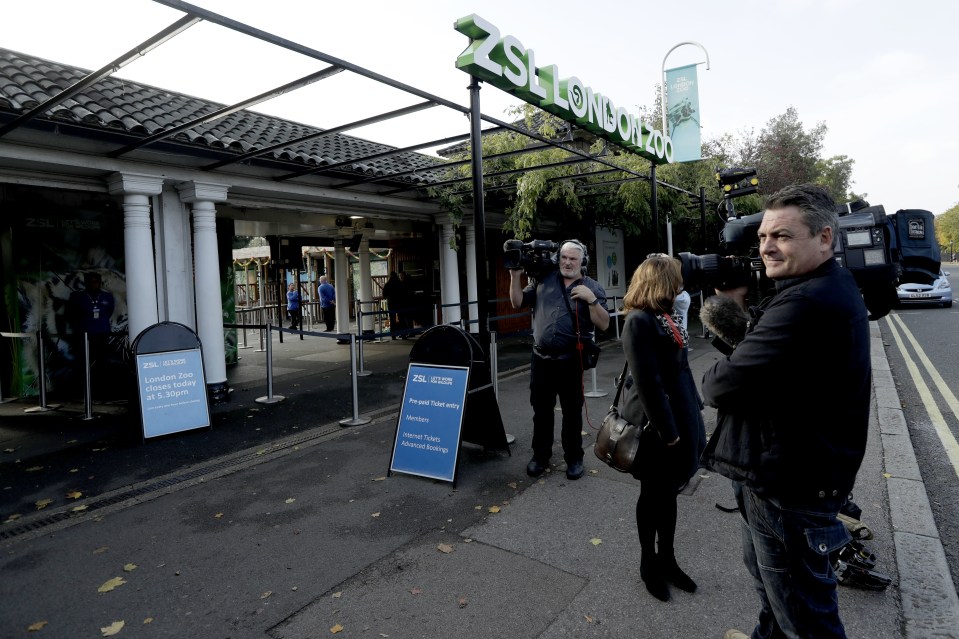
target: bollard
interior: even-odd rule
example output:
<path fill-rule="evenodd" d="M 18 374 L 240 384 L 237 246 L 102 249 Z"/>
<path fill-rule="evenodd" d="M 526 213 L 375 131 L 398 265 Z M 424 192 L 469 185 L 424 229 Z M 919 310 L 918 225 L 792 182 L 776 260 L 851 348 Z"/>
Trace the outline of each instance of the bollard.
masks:
<path fill-rule="evenodd" d="M 586 397 L 593 398 L 604 397 L 608 395 L 608 391 L 601 391 L 597 389 L 597 378 L 596 371 L 595 367 L 591 369 L 592 379 L 592 390 L 585 392 L 584 395 Z"/>
<path fill-rule="evenodd" d="M 341 427 L 361 425 L 371 422 L 371 418 L 360 417 L 358 411 L 358 378 L 356 366 L 357 365 L 356 356 L 356 336 L 350 333 L 351 378 L 352 380 L 352 391 L 353 413 L 352 419 L 344 419 L 339 421 Z"/>
<path fill-rule="evenodd" d="M 357 320 L 357 329 L 358 365 L 359 369 L 355 372 L 357 376 L 367 376 L 371 374 L 371 371 L 365 370 L 364 357 L 364 341 L 362 337 L 363 333 L 363 316 L 361 303 L 358 299 L 355 303 L 355 309 Z"/>
<path fill-rule="evenodd" d="M 267 336 L 266 349 L 267 383 L 267 395 L 256 399 L 255 402 L 259 403 L 270 404 L 277 403 L 285 400 L 285 396 L 273 394 L 273 379 L 272 356 L 272 324 L 268 323 L 266 327 Z"/>
<path fill-rule="evenodd" d="M 497 335 L 497 331 L 490 331 L 490 352 L 491 374 L 495 396 L 498 400 L 498 356 Z"/>
<path fill-rule="evenodd" d="M 84 396 L 84 415 L 82 419 L 85 421 L 91 420 L 94 418 L 92 410 L 92 377 L 90 369 L 90 354 L 88 333 L 84 331 L 84 363 L 85 373 Z"/>
<path fill-rule="evenodd" d="M 46 399 L 46 387 L 45 352 L 42 337 L 42 331 L 37 331 L 36 338 L 38 343 L 39 375 L 38 383 L 39 389 L 39 397 L 40 405 L 35 407 L 24 409 L 24 412 L 30 413 L 35 412 L 44 412 L 58 409 L 62 405 L 48 405 Z"/>

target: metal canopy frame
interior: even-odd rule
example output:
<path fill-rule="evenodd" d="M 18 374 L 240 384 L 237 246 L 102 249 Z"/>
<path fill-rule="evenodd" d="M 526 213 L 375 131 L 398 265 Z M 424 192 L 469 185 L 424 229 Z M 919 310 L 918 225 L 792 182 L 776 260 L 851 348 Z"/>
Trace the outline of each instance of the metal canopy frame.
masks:
<path fill-rule="evenodd" d="M 116 158 L 167 139 L 192 128 L 215 121 L 242 110 L 310 85 L 345 71 L 358 75 L 424 100 L 415 104 L 326 129 L 290 140 L 240 153 L 221 150 L 224 159 L 202 166 L 201 170 L 210 171 L 245 162 L 313 140 L 397 118 L 431 108 L 441 106 L 471 118 L 471 109 L 370 70 L 181 0 L 154 0 L 154 2 L 184 12 L 183 17 L 96 71 L 92 72 L 68 88 L 0 127 L 0 137 L 27 123 L 157 48 L 201 21 L 217 25 L 327 64 L 325 68 L 255 96 L 166 128 L 106 153 L 107 157 Z M 469 140 L 471 132 L 364 155 L 360 155 L 328 165 L 304 167 L 302 163 L 291 159 L 270 158 L 269 163 L 294 165 L 297 169 L 272 178 L 280 182 L 311 175 L 335 173 L 345 181 L 328 186 L 341 189 L 404 178 L 413 175 L 420 177 L 423 182 L 383 191 L 383 196 L 465 181 L 470 178 L 429 181 L 425 176 L 434 172 L 470 164 L 472 159 L 449 162 L 437 161 L 436 167 L 424 167 L 355 179 L 345 170 L 352 165 Z M 520 150 L 487 156 L 491 159 L 534 152 L 554 147 L 572 154 L 570 160 L 548 166 L 586 162 L 599 162 L 636 179 L 648 180 L 649 176 L 612 163 L 558 141 L 549 139 L 511 123 L 480 113 L 478 118 L 493 126 L 481 131 L 482 135 L 510 131 L 538 142 Z M 487 174 L 484 178 L 547 168 L 539 167 Z M 495 185 L 496 190 L 510 188 L 505 185 Z"/>
<path fill-rule="evenodd" d="M 292 148 L 304 142 L 440 106 L 466 116 L 470 123 L 469 132 L 399 148 L 392 148 L 322 166 L 306 166 L 292 158 L 272 157 L 265 161 L 271 166 L 295 166 L 295 170 L 272 178 L 278 182 L 335 171 L 335 179 L 345 179 L 343 183 L 323 186 L 341 189 L 391 180 L 404 186 L 379 193 L 387 195 L 472 180 L 477 261 L 485 259 L 484 179 L 560 166 L 582 163 L 600 164 L 604 169 L 554 179 L 577 179 L 605 172 L 620 172 L 624 178 L 592 184 L 597 187 L 635 180 L 646 180 L 652 184 L 654 216 L 656 208 L 656 187 L 660 185 L 691 195 L 695 194 L 656 180 L 654 163 L 648 174 L 620 166 L 599 154 L 595 155 L 567 145 L 575 128 L 572 123 L 564 140 L 557 141 L 482 113 L 479 99 L 480 81 L 473 76 L 469 87 L 470 106 L 466 107 L 354 64 L 180 0 L 153 0 L 159 4 L 183 12 L 184 16 L 131 50 L 0 128 L 0 136 L 7 134 L 148 53 L 203 20 L 326 64 L 325 68 L 258 95 L 167 128 L 108 152 L 107 156 L 115 158 L 172 137 L 184 131 L 222 118 L 241 110 L 307 86 L 345 71 L 374 81 L 420 99 L 417 103 L 283 142 L 237 154 L 228 149 L 217 150 L 224 158 L 200 168 L 211 172 L 226 166 L 246 162 L 280 150 Z M 494 158 L 533 152 L 552 147 L 568 153 L 567 159 L 539 166 L 484 174 L 481 138 L 486 133 L 510 131 L 535 141 L 524 149 L 488 156 Z M 436 166 L 353 179 L 355 172 L 345 170 L 351 165 L 453 143 L 466 141 L 471 143 L 470 159 L 451 162 L 437 161 Z M 467 164 L 472 164 L 472 177 L 429 181 L 424 175 Z M 488 353 L 489 339 L 486 305 L 479 304 L 481 343 Z M 477 285 L 481 300 L 488 298 L 485 269 L 479 269 Z M 411 175 L 420 178 L 420 183 L 411 185 L 400 179 Z M 512 188 L 516 185 L 493 185 L 490 190 Z M 481 128 L 483 122 L 493 125 L 485 130 Z"/>

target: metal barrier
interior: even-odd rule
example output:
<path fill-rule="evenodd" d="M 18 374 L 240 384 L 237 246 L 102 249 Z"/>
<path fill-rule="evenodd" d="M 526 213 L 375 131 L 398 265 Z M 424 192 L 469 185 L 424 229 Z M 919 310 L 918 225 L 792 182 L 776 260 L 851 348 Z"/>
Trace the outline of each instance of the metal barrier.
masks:
<path fill-rule="evenodd" d="M 256 403 L 269 404 L 278 403 L 285 400 L 286 396 L 274 394 L 274 385 L 272 347 L 272 335 L 275 330 L 282 339 L 282 333 L 298 334 L 302 340 L 305 335 L 330 339 L 344 340 L 349 337 L 350 347 L 353 414 L 352 418 L 340 420 L 341 426 L 361 425 L 370 422 L 370 418 L 359 416 L 358 397 L 357 352 L 357 341 L 356 336 L 350 333 L 344 333 L 332 334 L 275 327 L 270 323 L 266 323 L 265 328 L 267 336 L 266 349 L 267 395 L 255 399 Z M 230 324 L 225 324 L 223 328 L 255 328 L 255 326 Z"/>
<path fill-rule="evenodd" d="M 39 406 L 24 409 L 24 412 L 30 413 L 37 412 L 44 412 L 59 409 L 62 405 L 48 405 L 46 394 L 46 356 L 44 346 L 42 330 L 35 333 L 23 333 L 1 332 L 0 336 L 14 338 L 26 339 L 33 338 L 37 340 L 38 350 L 38 384 Z"/>

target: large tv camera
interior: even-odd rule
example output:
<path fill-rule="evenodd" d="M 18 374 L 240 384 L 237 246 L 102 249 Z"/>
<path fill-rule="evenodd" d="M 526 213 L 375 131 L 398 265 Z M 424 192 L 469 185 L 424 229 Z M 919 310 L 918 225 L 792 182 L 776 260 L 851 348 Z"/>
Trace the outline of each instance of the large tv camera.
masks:
<path fill-rule="evenodd" d="M 528 276 L 540 282 L 544 277 L 557 268 L 557 263 L 553 260 L 553 256 L 560 248 L 560 243 L 544 240 L 534 240 L 525 243 L 514 239 L 505 241 L 503 248 L 504 252 L 504 267 L 509 270 L 520 269 L 525 269 Z"/>
<path fill-rule="evenodd" d="M 839 229 L 834 242 L 834 256 L 838 263 L 852 272 L 861 291 L 872 321 L 885 316 L 897 302 L 896 285 L 903 271 L 901 260 L 907 247 L 910 252 L 925 255 L 929 263 L 938 261 L 938 247 L 932 233 L 925 233 L 920 243 L 915 239 L 916 233 L 901 238 L 900 228 L 933 228 L 933 215 L 926 211 L 910 210 L 887 216 L 882 205 L 870 206 L 867 202 L 859 201 L 838 207 Z M 765 275 L 765 270 L 759 251 L 757 232 L 763 217 L 763 212 L 727 220 L 722 233 L 722 242 L 729 256 L 712 254 L 699 256 L 691 253 L 680 253 L 685 288 L 692 292 L 710 288 L 726 289 L 749 285 L 748 299 L 754 304 L 772 290 L 773 284 Z"/>

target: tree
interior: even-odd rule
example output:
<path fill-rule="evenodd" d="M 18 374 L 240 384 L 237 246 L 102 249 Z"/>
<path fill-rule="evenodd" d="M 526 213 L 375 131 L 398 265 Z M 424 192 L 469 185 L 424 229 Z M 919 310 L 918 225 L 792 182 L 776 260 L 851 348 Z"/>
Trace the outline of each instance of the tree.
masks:
<path fill-rule="evenodd" d="M 951 252 L 959 248 L 959 203 L 945 212 L 935 217 L 935 230 L 937 241 L 944 252 Z M 949 254 L 950 260 L 952 259 L 951 253 Z"/>
<path fill-rule="evenodd" d="M 865 193 L 861 196 L 850 192 L 851 179 L 854 161 L 845 155 L 840 155 L 827 159 L 817 161 L 816 170 L 818 174 L 815 183 L 825 188 L 837 203 L 842 203 L 859 199 L 865 199 Z"/>
<path fill-rule="evenodd" d="M 759 135 L 756 166 L 759 174 L 762 192 L 772 193 L 788 185 L 800 183 L 815 183 L 819 175 L 818 168 L 823 140 L 827 131 L 826 123 L 820 122 L 810 130 L 806 131 L 794 107 L 789 107 L 784 114 L 770 119 Z"/>

